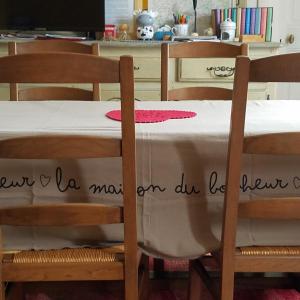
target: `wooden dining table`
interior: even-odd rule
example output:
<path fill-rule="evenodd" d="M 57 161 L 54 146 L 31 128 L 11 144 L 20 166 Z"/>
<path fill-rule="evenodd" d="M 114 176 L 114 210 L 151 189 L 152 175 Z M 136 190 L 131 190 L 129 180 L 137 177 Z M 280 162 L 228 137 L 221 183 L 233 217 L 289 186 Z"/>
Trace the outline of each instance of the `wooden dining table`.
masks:
<path fill-rule="evenodd" d="M 136 101 L 135 106 L 136 110 L 176 110 L 194 112 L 195 116 L 190 118 L 174 119 L 153 123 L 136 123 L 137 156 L 138 238 L 140 245 L 146 252 L 163 257 L 191 258 L 216 249 L 219 245 L 221 230 L 227 148 L 230 121 L 231 101 Z M 48 160 L 0 160 L 0 206 L 54 202 L 77 202 L 86 201 L 104 203 L 119 204 L 122 191 L 120 160 L 115 159 L 86 159 L 70 161 Z M 69 101 L 26 101 L 18 102 L 0 101 L 0 140 L 18 136 L 67 134 L 120 137 L 120 123 L 105 116 L 110 111 L 120 109 L 120 102 L 116 101 L 99 102 Z M 248 155 L 243 158 L 243 169 L 241 177 L 241 201 L 252 199 L 260 195 L 300 195 L 300 159 L 296 157 L 270 157 Z M 42 229 L 38 228 L 4 228 L 5 249 L 42 249 L 96 245 L 100 240 L 118 241 L 122 240 L 122 231 L 119 225 L 108 225 L 99 227 Z M 283 100 L 265 101 L 253 101 L 248 101 L 245 131 L 247 135 L 275 132 L 300 131 L 300 102 Z M 237 245 L 300 245 L 299 235 L 300 221 L 268 221 L 243 220 L 238 226 Z"/>

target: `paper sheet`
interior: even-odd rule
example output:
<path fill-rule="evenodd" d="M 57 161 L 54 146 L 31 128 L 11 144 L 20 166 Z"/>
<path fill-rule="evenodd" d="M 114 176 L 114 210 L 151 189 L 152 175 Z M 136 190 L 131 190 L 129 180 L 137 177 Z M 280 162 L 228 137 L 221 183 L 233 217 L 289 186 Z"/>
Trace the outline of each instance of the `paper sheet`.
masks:
<path fill-rule="evenodd" d="M 105 21 L 106 24 L 119 24 L 124 23 L 131 24 L 133 19 L 134 1 L 132 0 L 106 0 L 105 3 L 106 20 Z"/>

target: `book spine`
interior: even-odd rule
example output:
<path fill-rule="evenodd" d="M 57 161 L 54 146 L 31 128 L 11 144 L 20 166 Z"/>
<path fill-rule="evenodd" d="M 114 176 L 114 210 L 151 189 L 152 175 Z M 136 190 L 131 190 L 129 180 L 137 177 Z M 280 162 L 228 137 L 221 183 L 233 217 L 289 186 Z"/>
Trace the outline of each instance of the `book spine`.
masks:
<path fill-rule="evenodd" d="M 236 37 L 239 37 L 240 36 L 241 28 L 241 8 L 236 8 Z"/>
<path fill-rule="evenodd" d="M 273 12 L 273 7 L 268 7 L 267 10 L 267 14 L 266 31 L 266 42 L 271 42 L 272 38 L 272 28 Z"/>
<path fill-rule="evenodd" d="M 255 22 L 256 14 L 256 10 L 255 8 L 251 8 L 251 12 L 250 25 L 250 34 L 253 35 L 255 34 Z"/>
<path fill-rule="evenodd" d="M 245 34 L 250 34 L 250 28 L 251 14 L 251 10 L 250 8 L 246 8 L 246 15 L 245 19 L 246 17 L 245 24 Z"/>
<path fill-rule="evenodd" d="M 233 22 L 237 23 L 237 9 L 236 8 L 232 8 L 231 11 L 231 18 Z"/>
<path fill-rule="evenodd" d="M 246 17 L 245 19 L 246 15 L 246 10 L 247 9 L 243 8 L 241 10 L 241 20 L 240 31 L 240 35 L 243 35 L 245 32 L 245 25 Z"/>
<path fill-rule="evenodd" d="M 228 8 L 228 19 L 229 17 L 232 21 L 232 9 L 230 8 Z"/>
<path fill-rule="evenodd" d="M 222 8 L 220 11 L 220 22 L 223 22 L 224 20 L 224 11 Z"/>
<path fill-rule="evenodd" d="M 220 35 L 220 31 L 221 15 L 221 11 L 220 9 L 216 9 L 215 12 L 215 21 L 216 31 L 216 35 L 218 36 Z"/>
<path fill-rule="evenodd" d="M 212 9 L 211 12 L 211 24 L 213 31 L 213 35 L 216 35 L 216 22 L 215 9 Z"/>
<path fill-rule="evenodd" d="M 267 13 L 267 9 L 268 8 L 265 7 L 261 8 L 261 18 L 260 33 L 265 36 L 266 34 L 266 29 Z"/>
<path fill-rule="evenodd" d="M 261 14 L 261 8 L 256 8 L 255 26 L 255 34 L 258 35 L 260 34 L 260 30 Z"/>
<path fill-rule="evenodd" d="M 224 20 L 223 18 L 224 22 L 228 17 L 228 9 L 226 8 L 223 10 L 224 14 Z"/>

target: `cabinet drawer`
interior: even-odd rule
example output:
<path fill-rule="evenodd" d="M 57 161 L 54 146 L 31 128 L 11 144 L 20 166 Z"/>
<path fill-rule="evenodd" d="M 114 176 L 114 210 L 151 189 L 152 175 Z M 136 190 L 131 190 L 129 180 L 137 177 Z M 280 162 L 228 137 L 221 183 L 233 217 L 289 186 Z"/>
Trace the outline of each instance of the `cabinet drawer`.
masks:
<path fill-rule="evenodd" d="M 210 58 L 194 59 L 187 58 L 185 59 L 178 59 L 178 81 L 197 82 L 203 82 L 201 81 L 210 82 L 223 82 L 232 81 L 234 77 L 235 58 L 230 58 L 226 59 L 222 58 L 218 59 L 214 58 Z"/>
<path fill-rule="evenodd" d="M 148 81 L 146 82 L 153 81 L 160 81 L 160 75 L 161 77 L 160 70 L 160 58 L 153 58 L 135 57 L 134 60 L 134 76 L 136 81 Z"/>
<path fill-rule="evenodd" d="M 161 61 L 159 57 L 135 57 L 133 58 L 134 62 L 134 77 L 136 82 L 159 82 L 161 76 L 160 72 L 161 68 Z M 115 59 L 119 59 L 119 57 L 113 56 L 112 56 L 108 58 Z"/>

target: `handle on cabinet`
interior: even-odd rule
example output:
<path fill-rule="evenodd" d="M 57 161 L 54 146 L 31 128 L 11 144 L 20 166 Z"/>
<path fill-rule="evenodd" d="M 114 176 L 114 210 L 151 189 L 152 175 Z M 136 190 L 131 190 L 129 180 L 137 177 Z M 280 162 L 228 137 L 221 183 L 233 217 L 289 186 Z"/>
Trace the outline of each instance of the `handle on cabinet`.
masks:
<path fill-rule="evenodd" d="M 215 76 L 224 78 L 225 77 L 229 77 L 233 75 L 235 71 L 235 67 L 217 66 L 219 67 L 207 67 L 207 71 L 213 71 Z M 228 72 L 224 74 L 223 72 Z M 223 73 L 218 73 L 218 72 L 222 72 Z"/>
<path fill-rule="evenodd" d="M 294 34 L 291 34 L 289 35 L 287 40 L 289 44 L 293 44 L 295 42 L 295 38 Z"/>
<path fill-rule="evenodd" d="M 140 70 L 140 67 L 134 66 L 134 70 Z"/>

